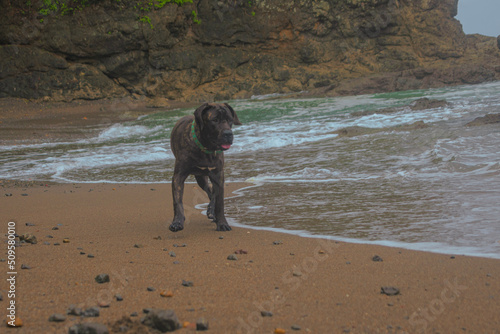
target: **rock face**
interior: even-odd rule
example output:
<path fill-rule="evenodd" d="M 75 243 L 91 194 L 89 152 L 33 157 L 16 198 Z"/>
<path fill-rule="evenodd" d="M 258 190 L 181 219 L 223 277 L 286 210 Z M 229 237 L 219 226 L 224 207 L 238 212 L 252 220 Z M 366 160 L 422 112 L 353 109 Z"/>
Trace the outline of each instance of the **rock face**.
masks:
<path fill-rule="evenodd" d="M 138 1 L 125 0 L 119 1 L 100 1 L 88 1 L 91 5 L 70 14 L 53 13 L 43 17 L 34 9 L 42 7 L 42 1 L 34 1 L 30 11 L 24 7 L 26 2 L 16 5 L 3 1 L 0 10 L 7 14 L 0 24 L 0 97 L 42 98 L 63 101 L 78 99 L 97 99 L 133 95 L 193 101 L 224 100 L 262 94 L 306 91 L 328 95 L 340 95 L 424 88 L 500 80 L 500 51 L 494 38 L 477 35 L 466 36 L 456 18 L 458 0 L 320 0 L 316 1 L 294 0 L 265 0 L 243 1 L 195 0 L 180 6 L 172 2 L 161 8 L 142 12 L 134 7 Z"/>

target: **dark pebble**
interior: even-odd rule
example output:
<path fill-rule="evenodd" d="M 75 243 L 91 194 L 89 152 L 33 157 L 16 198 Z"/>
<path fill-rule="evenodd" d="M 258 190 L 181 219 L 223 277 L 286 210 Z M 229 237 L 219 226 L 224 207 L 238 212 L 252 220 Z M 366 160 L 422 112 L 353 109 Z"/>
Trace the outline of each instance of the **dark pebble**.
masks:
<path fill-rule="evenodd" d="M 50 238 L 55 238 L 51 235 L 48 235 L 45 237 Z"/>
<path fill-rule="evenodd" d="M 141 244 L 134 244 L 134 248 L 142 248 L 145 247 Z"/>
<path fill-rule="evenodd" d="M 194 286 L 194 283 L 192 281 L 188 281 L 184 280 L 182 281 L 182 285 L 186 287 L 190 287 Z"/>
<path fill-rule="evenodd" d="M 132 317 L 137 317 L 138 315 L 138 313 L 137 312 L 133 312 L 129 315 Z"/>
<path fill-rule="evenodd" d="M 148 291 L 152 292 L 156 290 L 156 288 L 149 286 L 151 287 L 147 287 L 147 291 Z"/>
<path fill-rule="evenodd" d="M 346 264 L 349 265 L 352 263 L 349 261 L 347 261 Z"/>
<path fill-rule="evenodd" d="M 172 251 L 169 252 L 170 257 L 176 257 L 176 254 Z"/>
<path fill-rule="evenodd" d="M 223 236 L 219 236 L 219 239 L 224 239 L 224 237 Z"/>
<path fill-rule="evenodd" d="M 77 307 L 74 305 L 70 305 L 69 309 L 68 307 L 66 314 L 67 313 L 68 315 L 81 316 L 83 313 L 82 309 Z"/>
<path fill-rule="evenodd" d="M 146 314 L 150 313 L 153 309 L 151 308 L 144 308 L 143 311 L 144 314 Z"/>
<path fill-rule="evenodd" d="M 85 255 L 86 253 L 82 251 L 80 251 L 80 255 Z"/>
<path fill-rule="evenodd" d="M 173 264 L 180 264 L 180 262 L 178 261 L 174 261 Z"/>
<path fill-rule="evenodd" d="M 55 226 L 57 227 L 53 227 L 52 230 L 59 230 L 59 227 Z"/>
<path fill-rule="evenodd" d="M 167 248 L 163 248 L 163 251 L 168 251 L 168 249 Z"/>
<path fill-rule="evenodd" d="M 297 325 L 292 325 L 291 328 L 293 330 L 297 330 L 295 331 L 301 330 L 301 327 Z"/>
<path fill-rule="evenodd" d="M 59 246 L 61 244 L 57 242 L 52 245 L 56 246 Z"/>
<path fill-rule="evenodd" d="M 273 245 L 278 245 L 282 244 L 282 241 L 275 241 L 274 240 Z"/>
<path fill-rule="evenodd" d="M 46 245 L 50 245 L 50 243 L 45 241 L 43 244 Z"/>
<path fill-rule="evenodd" d="M 62 322 L 66 320 L 66 317 L 64 315 L 60 314 L 53 314 L 49 317 L 49 321 L 54 322 Z"/>
<path fill-rule="evenodd" d="M 273 315 L 273 313 L 268 311 L 261 311 L 261 316 L 264 317 L 272 317 Z"/>
<path fill-rule="evenodd" d="M 123 301 L 123 298 L 120 294 L 117 294 L 115 295 L 116 301 Z"/>
<path fill-rule="evenodd" d="M 384 294 L 390 296 L 394 296 L 399 294 L 400 292 L 401 291 L 397 288 L 393 287 L 381 287 L 381 294 Z"/>
<path fill-rule="evenodd" d="M 237 255 L 231 254 L 226 258 L 229 260 L 236 261 L 239 259 L 235 256 Z"/>
<path fill-rule="evenodd" d="M 27 193 L 23 193 L 22 195 L 21 193 L 21 196 L 25 196 L 25 197 L 29 195 Z"/>
<path fill-rule="evenodd" d="M 12 197 L 13 196 L 12 193 L 6 193 L 5 196 L 8 197 Z"/>
<path fill-rule="evenodd" d="M 173 310 L 168 310 L 154 309 L 146 315 L 142 321 L 143 324 L 154 329 L 158 330 L 162 332 L 174 331 L 181 328 L 181 325 L 178 318 Z"/>
<path fill-rule="evenodd" d="M 110 278 L 108 274 L 100 274 L 95 277 L 95 281 L 100 284 L 110 282 Z"/>
<path fill-rule="evenodd" d="M 3 297 L 1 293 L 0 294 L 0 301 L 4 300 L 3 299 Z"/>
<path fill-rule="evenodd" d="M 35 226 L 35 224 L 28 222 L 26 223 L 25 224 L 25 225 L 30 227 Z"/>
<path fill-rule="evenodd" d="M 27 243 L 33 244 L 37 244 L 37 240 L 36 236 L 30 233 L 26 233 L 19 236 L 20 241 L 23 241 Z"/>
<path fill-rule="evenodd" d="M 450 259 L 455 259 L 455 256 L 451 256 Z"/>
<path fill-rule="evenodd" d="M 205 331 L 209 329 L 208 319 L 207 321 L 205 318 L 201 318 L 197 320 L 196 325 L 196 330 L 199 331 Z"/>
<path fill-rule="evenodd" d="M 69 334 L 109 334 L 109 330 L 108 329 L 105 325 L 97 323 L 79 323 L 81 324 L 76 324 L 70 327 L 68 333 Z"/>
<path fill-rule="evenodd" d="M 87 257 L 90 258 L 94 258 L 94 255 L 92 254 L 88 254 Z"/>
<path fill-rule="evenodd" d="M 376 255 L 372 258 L 372 261 L 377 262 L 383 262 L 383 260 L 380 256 Z"/>
<path fill-rule="evenodd" d="M 28 270 L 32 268 L 33 267 L 23 264 L 21 265 L 21 269 L 28 269 Z"/>
<path fill-rule="evenodd" d="M 83 316 L 86 317 L 99 317 L 100 313 L 100 311 L 98 307 L 92 307 L 87 309 L 83 312 Z"/>

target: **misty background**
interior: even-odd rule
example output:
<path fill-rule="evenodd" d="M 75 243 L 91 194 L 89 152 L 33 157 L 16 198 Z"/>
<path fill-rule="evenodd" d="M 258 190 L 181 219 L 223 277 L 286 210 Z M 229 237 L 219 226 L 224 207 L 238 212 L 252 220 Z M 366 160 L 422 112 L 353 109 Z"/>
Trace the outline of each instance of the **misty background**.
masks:
<path fill-rule="evenodd" d="M 496 37 L 500 34 L 500 20 L 498 16 L 500 12 L 500 0 L 459 0 L 459 5 L 457 18 L 462 24 L 465 34 L 479 34 Z"/>

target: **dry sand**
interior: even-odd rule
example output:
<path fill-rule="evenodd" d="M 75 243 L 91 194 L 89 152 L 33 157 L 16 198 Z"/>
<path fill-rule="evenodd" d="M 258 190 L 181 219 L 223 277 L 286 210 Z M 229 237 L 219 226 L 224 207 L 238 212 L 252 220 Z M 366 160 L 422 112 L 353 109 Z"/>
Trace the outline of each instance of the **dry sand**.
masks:
<path fill-rule="evenodd" d="M 8 261 L 0 262 L 2 278 L 0 282 L 2 319 L 0 333 L 68 333 L 68 328 L 77 323 L 90 321 L 105 324 L 112 333 L 127 325 L 130 333 L 155 333 L 141 324 L 144 308 L 174 309 L 181 322 L 194 323 L 202 317 L 209 322 L 209 333 L 272 333 L 279 327 L 291 333 L 500 333 L 500 260 L 428 253 L 380 246 L 353 244 L 234 227 L 232 232 L 215 232 L 215 226 L 193 206 L 206 201 L 204 193 L 194 184 L 186 184 L 185 203 L 187 220 L 185 229 L 177 233 L 170 232 L 167 227 L 173 217 L 170 184 L 46 184 L 39 182 L 2 181 L 0 193 L 1 259 L 7 259 L 8 224 L 14 221 L 16 234 L 32 233 L 38 239 L 36 244 L 21 243 L 15 250 L 16 270 L 15 294 L 16 316 L 22 320 L 22 327 L 8 328 L 6 324 L 9 302 Z M 111 122 L 127 118 L 127 107 L 115 112 L 94 104 L 89 108 L 56 111 L 49 107 L 41 118 L 36 105 L 25 121 L 19 115 L 5 107 L 0 109 L 0 141 L 60 139 L 65 125 L 77 127 L 93 119 L 107 118 Z M 64 314 L 72 304 L 84 309 L 102 304 L 98 318 L 84 318 L 68 315 L 63 323 L 48 322 L 49 317 L 57 313 Z M 381 294 L 381 287 L 397 287 L 401 294 L 394 296 Z M 98 274 L 109 274 L 111 282 L 99 284 L 94 280 Z M 226 194 L 240 187 L 245 184 L 228 184 Z M 40 137 L 27 135 L 35 128 L 41 128 Z M 173 292 L 171 297 L 161 297 L 162 290 Z M 182 286 L 183 280 L 194 282 L 192 287 Z M 184 328 L 177 332 L 195 332 L 193 328 Z M 262 317 L 261 311 L 271 312 L 272 316 Z M 123 296 L 123 301 L 116 301 L 115 294 Z M 372 261 L 376 254 L 384 261 Z M 227 260 L 234 253 L 238 260 Z M 235 254 L 242 250 L 247 254 Z"/>

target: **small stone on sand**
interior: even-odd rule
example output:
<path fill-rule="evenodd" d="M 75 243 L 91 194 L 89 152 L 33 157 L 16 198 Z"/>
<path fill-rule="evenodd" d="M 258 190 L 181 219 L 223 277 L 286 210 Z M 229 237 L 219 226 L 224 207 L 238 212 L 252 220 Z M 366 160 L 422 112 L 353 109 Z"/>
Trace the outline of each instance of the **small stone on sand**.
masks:
<path fill-rule="evenodd" d="M 87 309 L 83 312 L 83 316 L 86 317 L 99 317 L 100 313 L 100 311 L 98 307 L 92 307 Z"/>
<path fill-rule="evenodd" d="M 205 331 L 209 329 L 208 319 L 207 321 L 205 318 L 201 318 L 197 320 L 196 325 L 196 330 L 199 331 Z"/>
<path fill-rule="evenodd" d="M 63 314 L 59 314 L 55 313 L 57 314 L 53 314 L 49 317 L 49 321 L 52 322 L 64 322 L 66 320 L 66 316 L 62 315 Z"/>
<path fill-rule="evenodd" d="M 81 324 L 76 324 L 70 327 L 67 334 L 109 334 L 109 330 L 108 329 L 105 325 L 97 323 L 79 323 Z"/>
<path fill-rule="evenodd" d="M 67 310 L 67 315 L 81 316 L 83 313 L 82 309 L 77 307 L 74 305 L 70 305 L 70 306 Z"/>
<path fill-rule="evenodd" d="M 36 236 L 30 233 L 26 233 L 28 234 L 23 234 L 19 236 L 20 241 L 23 241 L 27 243 L 33 244 L 37 244 L 37 240 Z"/>
<path fill-rule="evenodd" d="M 188 281 L 184 280 L 182 281 L 182 285 L 186 287 L 190 287 L 194 286 L 194 283 L 192 281 Z"/>
<path fill-rule="evenodd" d="M 272 317 L 273 315 L 273 313 L 268 311 L 262 311 L 260 312 L 262 317 Z"/>
<path fill-rule="evenodd" d="M 174 331 L 182 327 L 178 319 L 178 318 L 173 310 L 166 310 L 156 309 L 150 311 L 142 321 L 143 324 L 154 329 L 158 330 L 162 332 Z"/>
<path fill-rule="evenodd" d="M 381 287 L 381 294 L 384 294 L 390 296 L 394 296 L 399 294 L 400 292 L 401 291 L 397 288 L 393 287 Z"/>
<path fill-rule="evenodd" d="M 110 278 L 108 274 L 100 274 L 95 277 L 95 281 L 100 284 L 108 282 L 110 282 Z"/>
<path fill-rule="evenodd" d="M 173 292 L 169 290 L 161 290 L 160 295 L 160 296 L 165 297 L 173 297 Z"/>

